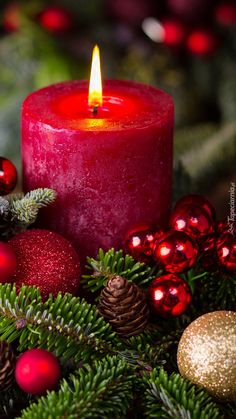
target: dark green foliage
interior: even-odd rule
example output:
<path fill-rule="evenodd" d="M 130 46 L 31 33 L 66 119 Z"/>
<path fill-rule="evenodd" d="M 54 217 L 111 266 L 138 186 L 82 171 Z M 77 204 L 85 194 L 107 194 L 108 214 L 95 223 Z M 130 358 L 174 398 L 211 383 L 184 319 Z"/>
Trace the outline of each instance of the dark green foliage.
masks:
<path fill-rule="evenodd" d="M 220 272 L 215 272 L 217 273 L 207 275 L 206 277 L 199 282 L 198 286 L 202 288 L 202 294 L 201 296 L 207 305 L 208 309 L 215 310 L 235 310 L 236 304 L 236 276 L 233 276 L 233 274 Z"/>
<path fill-rule="evenodd" d="M 155 369 L 149 374 L 144 374 L 143 381 L 145 384 L 145 414 L 147 418 L 159 418 L 166 419 L 170 418 L 177 419 L 219 419 L 223 417 L 220 412 L 217 406 L 211 399 L 204 390 L 199 389 L 179 375 L 174 373 L 169 376 L 163 369 L 159 370 Z"/>
<path fill-rule="evenodd" d="M 125 278 L 129 281 L 134 282 L 138 285 L 145 285 L 151 281 L 154 277 L 154 271 L 148 266 L 143 263 L 137 262 L 129 255 L 124 255 L 123 250 L 115 251 L 113 248 L 106 252 L 104 252 L 101 248 L 96 259 L 88 257 L 86 262 L 88 263 L 87 267 L 89 274 L 83 276 L 83 280 L 82 280 L 84 287 L 92 292 L 96 292 L 106 285 L 109 278 L 115 275 L 121 276 Z"/>
<path fill-rule="evenodd" d="M 99 356 L 99 353 L 113 353 L 111 342 L 115 340 L 115 336 L 110 327 L 98 313 L 97 308 L 89 304 L 85 300 L 71 296 L 70 294 L 61 295 L 60 292 L 55 300 L 51 295 L 45 303 L 42 302 L 40 293 L 38 289 L 31 287 L 22 287 L 17 295 L 15 286 L 7 284 L 7 285 L 0 284 L 0 338 L 9 342 L 19 341 L 18 349 L 22 351 L 32 347 L 41 347 L 53 352 L 59 357 L 63 356 L 64 360 L 68 360 L 73 357 L 77 362 L 88 359 L 92 356 Z"/>
<path fill-rule="evenodd" d="M 134 377 L 126 363 L 117 357 L 108 357 L 91 365 L 85 365 L 67 380 L 63 380 L 59 392 L 51 392 L 45 397 L 39 399 L 38 404 L 34 403 L 24 411 L 21 417 L 23 419 L 47 419 L 51 418 L 56 419 L 64 418 L 71 419 L 86 419 L 90 418 L 95 419 L 121 418 L 126 412 L 132 399 L 132 389 Z"/>

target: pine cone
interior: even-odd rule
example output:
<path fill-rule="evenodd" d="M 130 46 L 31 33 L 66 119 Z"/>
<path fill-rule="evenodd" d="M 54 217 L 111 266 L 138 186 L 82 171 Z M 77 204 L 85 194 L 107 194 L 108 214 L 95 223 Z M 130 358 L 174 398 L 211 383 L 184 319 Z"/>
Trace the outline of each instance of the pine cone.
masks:
<path fill-rule="evenodd" d="M 15 357 L 14 353 L 11 347 L 8 343 L 4 341 L 0 341 L 0 391 L 7 390 L 11 385 L 14 379 L 15 365 L 16 360 Z"/>
<path fill-rule="evenodd" d="M 98 308 L 100 313 L 112 326 L 115 331 L 122 337 L 128 337 L 136 335 L 143 331 L 147 323 L 149 315 L 149 311 L 145 294 L 137 285 L 130 283 L 125 279 L 119 276 L 116 276 L 111 278 L 106 286 L 101 293 Z"/>

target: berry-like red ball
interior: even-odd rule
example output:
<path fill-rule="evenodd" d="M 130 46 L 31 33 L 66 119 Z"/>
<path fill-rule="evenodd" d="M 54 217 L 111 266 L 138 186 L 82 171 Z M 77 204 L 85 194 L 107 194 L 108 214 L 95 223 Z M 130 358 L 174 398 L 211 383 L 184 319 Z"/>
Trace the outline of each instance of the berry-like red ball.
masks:
<path fill-rule="evenodd" d="M 30 349 L 21 355 L 18 360 L 16 364 L 15 375 L 16 381 L 20 388 L 26 392 L 35 395 L 41 395 L 45 394 L 47 390 L 51 390 L 55 389 L 59 381 L 61 373 L 59 363 L 56 357 L 51 353 L 45 350 L 41 349 Z"/>
<path fill-rule="evenodd" d="M 217 246 L 217 252 L 219 264 L 223 267 L 230 271 L 236 272 L 236 236 L 232 234 L 228 233 L 224 234 L 218 238 L 216 248 Z"/>
<path fill-rule="evenodd" d="M 168 272 L 175 273 L 179 273 L 189 269 L 195 264 L 198 254 L 198 249 L 197 245 L 192 238 L 183 232 L 175 231 L 170 231 L 162 236 L 160 241 L 155 245 L 153 254 L 156 261 Z"/>
<path fill-rule="evenodd" d="M 213 233 L 215 225 L 212 219 L 208 214 L 204 208 L 194 205 L 188 204 L 184 204 L 186 205 L 177 206 L 173 212 L 170 219 L 170 227 L 175 230 L 182 231 L 186 233 L 195 239 L 200 239 L 203 237 Z"/>
<path fill-rule="evenodd" d="M 176 20 L 167 20 L 163 22 L 164 33 L 164 37 L 163 41 L 167 46 L 172 47 L 178 47 L 183 46 L 186 38 L 186 29 L 185 25 L 181 22 Z"/>
<path fill-rule="evenodd" d="M 190 52 L 195 55 L 202 56 L 208 56 L 213 54 L 216 50 L 218 46 L 219 42 L 218 37 L 211 31 L 207 29 L 197 29 L 190 33 L 190 34 L 187 39 L 187 46 Z"/>
<path fill-rule="evenodd" d="M 0 157 L 0 195 L 6 195 L 12 192 L 16 185 L 17 181 L 17 172 L 15 167 L 10 160 L 7 159 L 3 157 Z"/>
<path fill-rule="evenodd" d="M 14 278 L 13 277 L 16 270 L 17 262 L 15 253 L 11 246 L 9 244 L 2 242 L 0 242 L 0 282 L 3 283 L 10 282 L 14 282 Z"/>
<path fill-rule="evenodd" d="M 185 204 L 202 207 L 214 221 L 216 217 L 216 214 L 215 209 L 208 199 L 201 195 L 197 194 L 190 194 L 184 196 L 180 199 L 177 202 L 174 209 L 175 210 L 183 205 L 187 205 Z"/>
<path fill-rule="evenodd" d="M 14 276 L 14 280 L 19 287 L 23 284 L 30 286 L 39 286 L 43 297 L 46 298 L 51 292 L 55 297 L 60 290 L 63 293 L 68 292 L 74 294 L 78 291 L 80 275 L 80 264 L 78 256 L 71 244 L 59 234 L 45 230 L 35 229 L 26 231 L 15 236 L 9 242 L 17 257 L 17 269 Z"/>
<path fill-rule="evenodd" d="M 216 6 L 215 13 L 214 13 L 216 21 L 222 25 L 227 26 L 232 26 L 236 24 L 236 6 L 235 2 L 231 1 L 225 2 L 223 2 Z"/>
<path fill-rule="evenodd" d="M 155 232 L 153 228 L 147 224 L 143 224 L 136 227 L 130 230 L 126 236 L 125 241 L 125 248 L 126 252 L 132 256 L 136 260 L 142 262 L 148 262 L 152 256 L 153 248 L 155 237 Z"/>
<path fill-rule="evenodd" d="M 48 7 L 40 13 L 39 18 L 39 23 L 40 23 L 42 27 L 51 32 L 63 32 L 67 31 L 71 28 L 72 24 L 72 18 L 69 12 L 66 10 L 60 7 L 56 6 L 51 6 L 49 7 Z"/>
<path fill-rule="evenodd" d="M 16 2 L 12 1 L 6 6 L 4 11 L 3 12 L 3 23 L 4 29 L 8 32 L 13 32 L 19 30 L 21 25 L 21 14 L 20 5 Z"/>
<path fill-rule="evenodd" d="M 171 274 L 167 274 L 159 277 L 153 280 L 149 286 L 148 291 L 148 295 L 151 308 L 153 312 L 163 317 L 173 317 L 178 316 L 184 313 L 191 301 L 191 292 L 189 286 L 186 281 L 179 277 L 175 275 Z"/>

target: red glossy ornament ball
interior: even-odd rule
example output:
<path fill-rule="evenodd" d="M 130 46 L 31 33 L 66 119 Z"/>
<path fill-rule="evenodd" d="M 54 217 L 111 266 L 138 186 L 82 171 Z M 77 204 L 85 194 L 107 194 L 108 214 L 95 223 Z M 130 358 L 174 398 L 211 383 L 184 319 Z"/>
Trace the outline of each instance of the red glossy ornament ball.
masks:
<path fill-rule="evenodd" d="M 189 204 L 190 205 L 199 206 L 203 208 L 214 221 L 216 217 L 216 214 L 215 209 L 208 199 L 201 195 L 197 194 L 190 194 L 184 196 L 180 199 L 177 202 L 174 209 L 175 210 L 183 205 Z"/>
<path fill-rule="evenodd" d="M 204 208 L 196 206 L 190 204 L 186 204 L 178 207 L 178 205 L 171 215 L 170 224 L 171 228 L 178 231 L 182 231 L 186 233 L 195 239 L 200 239 L 205 236 L 213 233 L 215 225 L 212 219 L 208 214 Z"/>
<path fill-rule="evenodd" d="M 195 264 L 198 254 L 198 249 L 197 245 L 192 238 L 183 232 L 175 231 L 170 231 L 162 236 L 161 240 L 155 245 L 153 254 L 156 261 L 162 265 L 167 272 L 175 273 L 179 273 L 189 269 Z"/>
<path fill-rule="evenodd" d="M 15 375 L 16 381 L 20 388 L 26 392 L 35 395 L 39 396 L 45 394 L 47 390 L 51 390 L 55 389 L 59 381 L 61 373 L 60 366 L 58 361 L 56 357 L 51 353 L 45 350 L 41 349 L 30 349 L 21 355 L 18 360 L 16 364 Z"/>
<path fill-rule="evenodd" d="M 218 238 L 217 243 L 217 251 L 218 261 L 220 265 L 230 271 L 236 272 L 236 236 L 232 234 L 228 233 L 224 234 Z"/>
<path fill-rule="evenodd" d="M 43 297 L 46 298 L 51 292 L 55 297 L 60 290 L 63 293 L 68 292 L 74 294 L 78 291 L 80 275 L 80 263 L 76 252 L 70 243 L 59 234 L 45 230 L 29 230 L 19 234 L 12 238 L 9 242 L 15 253 L 17 258 L 17 269 L 14 276 L 14 280 L 19 287 L 23 284 L 30 286 L 39 286 Z"/>
<path fill-rule="evenodd" d="M 235 2 L 230 1 L 232 2 L 223 2 L 219 4 L 216 8 L 214 13 L 216 21 L 222 25 L 227 26 L 232 26 L 236 24 L 236 6 Z"/>
<path fill-rule="evenodd" d="M 65 32 L 69 30 L 72 26 L 73 21 L 72 17 L 68 11 L 60 7 L 56 6 L 51 6 L 42 11 L 39 16 L 39 22 L 43 28 L 44 28 L 49 31 L 54 32 Z"/>
<path fill-rule="evenodd" d="M 7 159 L 3 157 L 0 157 L 0 195 L 6 195 L 12 192 L 16 185 L 17 181 L 17 172 L 15 167 L 10 160 Z"/>
<path fill-rule="evenodd" d="M 164 37 L 163 41 L 167 46 L 172 47 L 179 47 L 184 45 L 187 33 L 185 25 L 181 22 L 176 20 L 169 20 L 163 22 L 164 33 Z"/>
<path fill-rule="evenodd" d="M 126 252 L 132 256 L 136 260 L 142 262 L 147 262 L 151 259 L 153 251 L 153 247 L 155 239 L 155 232 L 153 228 L 146 224 L 144 224 L 131 229 L 128 233 L 125 239 L 125 248 Z"/>
<path fill-rule="evenodd" d="M 216 51 L 219 44 L 219 40 L 217 36 L 211 31 L 207 29 L 197 29 L 190 33 L 190 34 L 187 39 L 187 47 L 190 52 L 195 55 L 202 56 L 207 56 L 211 55 Z"/>
<path fill-rule="evenodd" d="M 0 282 L 3 283 L 10 282 L 14 282 L 14 281 L 13 277 L 16 270 L 17 263 L 16 256 L 13 249 L 12 248 L 9 244 L 2 242 L 0 242 Z"/>
<path fill-rule="evenodd" d="M 216 231 L 218 235 L 221 235 L 225 233 L 230 233 L 235 235 L 236 233 L 236 224 L 234 220 L 232 219 L 225 218 L 225 219 L 220 220 L 217 222 L 217 226 Z"/>
<path fill-rule="evenodd" d="M 189 286 L 186 281 L 179 277 L 175 275 L 171 274 L 167 274 L 159 277 L 153 280 L 149 286 L 148 290 L 148 294 L 150 305 L 154 313 L 166 318 L 178 316 L 184 313 L 191 301 L 191 292 Z"/>

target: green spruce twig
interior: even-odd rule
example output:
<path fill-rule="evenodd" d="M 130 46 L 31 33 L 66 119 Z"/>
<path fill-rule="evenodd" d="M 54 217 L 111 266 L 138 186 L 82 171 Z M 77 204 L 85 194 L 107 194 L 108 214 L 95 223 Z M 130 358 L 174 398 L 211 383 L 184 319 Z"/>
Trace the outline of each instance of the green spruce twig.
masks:
<path fill-rule="evenodd" d="M 63 380 L 58 392 L 50 392 L 46 396 L 39 399 L 37 403 L 31 404 L 22 414 L 21 419 L 58 418 L 102 419 L 115 418 L 119 419 L 125 415 L 127 411 L 133 396 L 132 390 L 134 377 L 126 363 L 117 357 L 107 357 L 99 361 L 97 361 L 92 365 L 85 365 L 67 381 Z"/>
<path fill-rule="evenodd" d="M 177 419 L 220 419 L 222 416 L 217 406 L 205 391 L 195 386 L 183 378 L 179 374 L 174 373 L 169 376 L 163 369 L 159 370 L 155 369 L 149 374 L 145 374 L 143 378 L 145 397 L 144 407 L 146 418 L 161 418 L 166 419 L 170 418 Z"/>
<path fill-rule="evenodd" d="M 97 259 L 91 258 L 87 258 L 87 265 L 86 267 L 89 273 L 83 276 L 82 282 L 84 287 L 92 292 L 96 292 L 106 285 L 107 282 L 112 276 L 117 275 L 121 276 L 131 282 L 134 282 L 141 286 L 145 285 L 151 281 L 154 277 L 154 272 L 151 267 L 148 266 L 143 263 L 137 262 L 128 254 L 124 255 L 122 250 L 116 251 L 111 249 L 105 253 L 101 248 L 98 253 Z"/>

